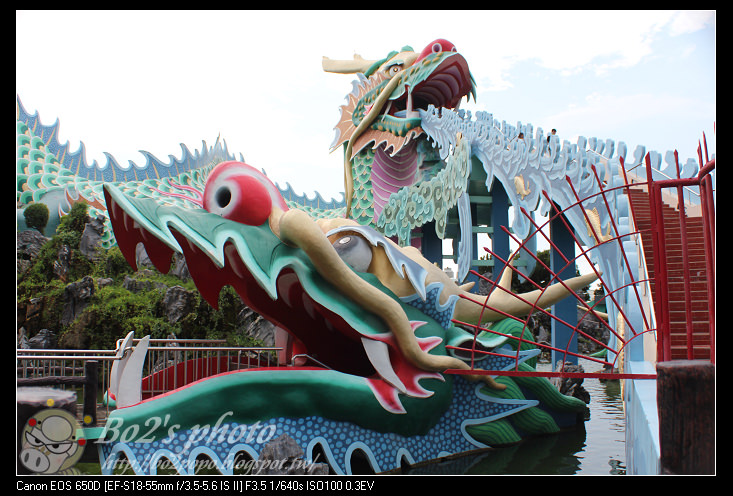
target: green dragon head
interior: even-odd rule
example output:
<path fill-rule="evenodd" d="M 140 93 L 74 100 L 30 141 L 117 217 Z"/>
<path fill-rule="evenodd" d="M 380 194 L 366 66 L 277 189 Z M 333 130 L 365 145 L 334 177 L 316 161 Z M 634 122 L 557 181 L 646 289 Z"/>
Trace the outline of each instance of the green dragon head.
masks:
<path fill-rule="evenodd" d="M 316 363 L 341 372 L 368 378 L 376 396 L 399 413 L 398 393 L 419 398 L 432 395 L 417 383 L 426 377 L 441 378 L 440 373 L 448 369 L 469 369 L 469 364 L 446 351 L 446 334 L 454 317 L 464 322 L 486 322 L 529 313 L 536 306 L 548 306 L 568 295 L 567 287 L 576 289 L 589 283 L 589 277 L 578 277 L 540 291 L 519 295 L 495 290 L 488 302 L 478 301 L 428 261 L 413 247 L 402 248 L 374 230 L 349 219 L 313 219 L 303 210 L 289 209 L 276 188 L 260 171 L 240 162 L 228 162 L 218 165 L 209 176 L 203 196 L 203 209 L 190 209 L 159 205 L 154 200 L 129 197 L 113 186 L 105 184 L 105 198 L 118 245 L 130 264 L 134 267 L 136 246 L 142 242 L 152 262 L 163 272 L 168 271 L 173 250 L 185 254 L 190 274 L 203 297 L 216 308 L 221 287 L 231 284 L 248 306 L 292 335 L 302 353 L 317 359 Z M 474 377 L 501 389 L 488 375 Z M 509 270 L 501 283 L 508 289 Z"/>
<path fill-rule="evenodd" d="M 423 134 L 420 113 L 432 105 L 436 108 L 457 109 L 463 97 L 475 96 L 475 85 L 465 59 L 449 41 L 438 39 L 431 43 L 419 54 L 407 46 L 398 52 L 392 52 L 384 59 L 373 61 L 356 56 L 352 61 L 340 61 L 323 58 L 323 69 L 328 72 L 359 74 L 353 90 L 347 97 L 347 103 L 341 107 L 341 119 L 335 127 L 336 137 L 331 147 L 332 151 L 342 145 L 346 145 L 344 174 L 347 209 L 346 217 L 350 217 L 354 195 L 353 159 L 370 145 L 376 155 L 371 165 L 374 212 L 376 217 L 391 193 L 402 187 L 412 185 L 417 179 L 417 160 L 416 139 Z"/>

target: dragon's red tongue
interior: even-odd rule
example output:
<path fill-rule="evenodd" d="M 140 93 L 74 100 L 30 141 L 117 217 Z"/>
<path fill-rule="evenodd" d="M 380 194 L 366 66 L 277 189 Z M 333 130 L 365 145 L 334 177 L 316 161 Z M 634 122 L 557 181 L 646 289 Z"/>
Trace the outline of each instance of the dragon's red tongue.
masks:
<path fill-rule="evenodd" d="M 389 353 L 389 359 L 391 370 L 380 371 L 380 375 L 367 379 L 368 384 L 382 406 L 387 410 L 393 413 L 405 413 L 404 408 L 398 398 L 398 394 L 402 392 L 408 396 L 425 398 L 434 394 L 419 385 L 419 380 L 425 378 L 432 378 L 443 380 L 442 375 L 436 372 L 427 372 L 407 362 L 401 353 Z M 392 332 L 370 336 L 369 339 L 386 344 L 388 350 L 399 350 L 396 340 Z M 422 351 L 428 352 L 442 341 L 439 337 L 415 338 Z M 426 323 L 421 321 L 410 321 L 413 331 Z M 390 382 L 400 382 L 394 385 Z"/>

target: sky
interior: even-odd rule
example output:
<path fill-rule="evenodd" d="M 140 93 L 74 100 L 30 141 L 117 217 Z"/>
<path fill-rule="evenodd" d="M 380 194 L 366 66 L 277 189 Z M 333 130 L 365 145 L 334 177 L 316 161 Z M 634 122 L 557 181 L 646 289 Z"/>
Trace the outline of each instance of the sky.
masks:
<path fill-rule="evenodd" d="M 166 161 L 169 155 L 181 158 L 181 142 L 193 151 L 222 137 L 230 151 L 261 170 L 282 187 L 289 182 L 296 192 L 340 199 L 343 188 L 342 150 L 329 153 L 339 112 L 355 76 L 323 72 L 321 58 L 350 59 L 356 54 L 375 60 L 408 44 L 417 52 L 437 38 L 449 39 L 466 58 L 477 85 L 477 102 L 462 103 L 462 109 L 486 111 L 512 125 L 529 123 L 547 133 L 554 127 L 561 139 L 576 143 L 579 136 L 626 142 L 629 159 L 638 144 L 663 153 L 677 148 L 681 159 L 695 158 L 698 142 L 705 132 L 710 153 L 715 154 L 716 86 L 716 13 L 712 11 L 303 11 L 16 11 L 16 93 L 29 113 L 38 112 L 44 125 L 60 121 L 59 141 L 76 150 L 83 141 L 88 162 L 106 163 L 104 152 L 110 153 L 121 165 L 145 163 L 140 149 Z"/>

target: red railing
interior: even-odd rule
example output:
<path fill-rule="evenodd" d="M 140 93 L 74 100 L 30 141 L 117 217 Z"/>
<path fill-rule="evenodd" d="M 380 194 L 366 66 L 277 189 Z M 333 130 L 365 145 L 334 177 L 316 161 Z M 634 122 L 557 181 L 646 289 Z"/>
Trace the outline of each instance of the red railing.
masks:
<path fill-rule="evenodd" d="M 715 158 L 709 161 L 705 142 L 705 161 L 703 166 L 702 149 L 698 146 L 698 158 L 701 166 L 698 175 L 692 178 L 680 178 L 680 171 L 676 153 L 677 178 L 665 180 L 652 180 L 650 158 L 646 156 L 647 173 L 651 219 L 652 246 L 655 269 L 655 311 L 657 319 L 658 337 L 657 360 L 661 362 L 681 358 L 692 359 L 705 357 L 715 364 L 715 204 L 711 174 L 715 167 Z M 690 226 L 697 218 L 690 215 L 683 199 L 684 187 L 699 187 L 700 203 L 700 222 L 702 229 L 704 265 L 704 278 L 700 278 L 693 270 L 691 248 L 694 239 L 690 235 Z M 677 219 L 670 219 L 669 213 L 665 218 L 665 204 L 662 190 L 673 190 L 665 192 L 666 196 L 677 194 Z M 680 339 L 680 327 L 684 327 L 684 352 L 673 352 L 673 339 Z M 677 265 L 680 259 L 672 259 L 670 244 L 681 247 L 681 267 Z M 683 301 L 672 299 L 673 289 L 678 289 L 681 277 Z M 693 296 L 693 284 L 705 288 L 704 296 Z M 684 306 L 684 316 L 682 319 L 678 306 L 681 302 Z M 707 309 L 707 323 L 699 315 Z M 707 342 L 701 343 L 701 336 Z"/>
<path fill-rule="evenodd" d="M 643 310 L 641 286 L 647 283 L 648 279 L 637 279 L 623 249 L 623 242 L 630 237 L 637 235 L 638 231 L 621 234 L 613 216 L 609 216 L 613 235 L 607 236 L 597 233 L 582 204 L 600 196 L 610 213 L 609 196 L 617 190 L 628 190 L 630 184 L 606 189 L 594 166 L 591 167 L 599 192 L 584 198 L 579 197 L 570 179 L 566 178 L 577 201 L 560 211 L 546 192 L 541 192 L 554 210 L 552 215 L 540 226 L 523 207 L 521 211 L 532 225 L 534 232 L 524 241 L 517 239 L 505 225 L 500 227 L 518 247 L 511 258 L 523 250 L 531 237 L 540 234 L 553 250 L 559 254 L 566 265 L 554 272 L 535 254 L 528 250 L 523 251 L 534 258 L 537 263 L 549 271 L 552 277 L 545 288 L 537 284 L 508 262 L 489 249 L 485 248 L 496 260 L 544 293 L 549 286 L 556 283 L 562 285 L 584 310 L 583 316 L 591 314 L 616 338 L 618 349 L 601 342 L 583 331 L 579 325 L 570 324 L 545 309 L 514 295 L 532 308 L 528 316 L 523 319 L 508 314 L 488 304 L 491 294 L 496 290 L 510 292 L 507 288 L 500 287 L 497 282 L 471 270 L 471 273 L 492 285 L 488 295 L 472 297 L 460 295 L 489 310 L 524 324 L 522 332 L 519 337 L 499 333 L 481 325 L 481 318 L 477 325 L 453 319 L 455 325 L 474 330 L 474 341 L 471 349 L 450 347 L 471 354 L 470 371 L 450 369 L 450 373 L 461 374 L 556 377 L 564 378 L 585 377 L 604 379 L 655 379 L 657 374 L 632 374 L 612 371 L 619 368 L 619 358 L 630 342 L 646 333 L 656 331 L 651 326 L 651 318 L 642 311 L 643 329 L 636 329 L 618 301 L 617 293 L 632 288 L 639 306 Z M 596 311 L 597 302 L 591 306 L 557 276 L 582 257 L 595 273 L 604 291 L 604 295 L 619 311 L 619 324 L 624 326 L 627 332 L 620 334 Z M 570 357 L 577 357 L 601 364 L 607 372 L 582 373 L 559 370 L 550 372 L 518 370 L 519 350 L 522 342 L 562 354 L 564 363 Z M 476 338 L 482 330 L 515 340 L 517 345 L 514 370 L 481 370 L 474 367 L 474 357 L 494 353 L 476 349 Z M 631 282 L 614 289 L 609 286 L 591 260 L 589 252 L 607 243 L 618 243 L 624 264 L 631 277 Z M 566 349 L 562 349 L 543 343 L 533 341 L 527 337 L 532 335 L 528 331 L 530 315 L 540 313 L 573 330 Z M 592 230 L 596 244 L 588 247 L 580 241 L 565 218 L 563 213 L 577 206 L 581 206 L 588 227 Z M 556 220 L 562 223 L 573 240 L 579 255 L 571 259 L 564 255 L 546 233 L 546 227 Z M 569 349 L 574 334 L 581 335 L 607 351 L 605 359 L 583 355 Z"/>
<path fill-rule="evenodd" d="M 510 259 L 517 255 L 529 241 L 530 237 L 539 234 L 562 258 L 566 265 L 556 272 L 550 271 L 552 278 L 544 288 L 536 284 L 507 261 L 485 248 L 494 258 L 496 268 L 501 263 L 543 292 L 554 282 L 563 285 L 585 311 L 584 315 L 594 314 L 615 338 L 616 346 L 612 347 L 585 333 L 579 326 L 564 321 L 545 309 L 526 301 L 532 308 L 531 314 L 523 319 L 508 314 L 488 304 L 491 294 L 496 290 L 510 292 L 495 281 L 474 271 L 470 272 L 490 284 L 489 294 L 485 296 L 461 296 L 483 306 L 486 311 L 491 311 L 524 324 L 519 337 L 493 331 L 482 324 L 481 320 L 476 324 L 453 320 L 454 324 L 475 332 L 472 347 L 448 347 L 465 354 L 470 353 L 470 370 L 452 369 L 446 372 L 458 374 L 559 377 L 587 377 L 603 379 L 655 379 L 657 374 L 637 374 L 610 372 L 622 368 L 620 358 L 630 342 L 647 333 L 657 333 L 658 361 L 670 360 L 671 336 L 668 292 L 669 284 L 665 248 L 664 223 L 654 221 L 654 215 L 661 217 L 661 188 L 676 188 L 683 206 L 681 189 L 686 186 L 699 186 L 704 234 L 710 345 L 710 358 L 714 363 L 714 326 L 715 210 L 711 174 L 716 160 L 708 161 L 702 166 L 702 155 L 699 148 L 700 172 L 696 178 L 684 179 L 679 179 L 667 181 L 652 181 L 650 174 L 648 183 L 629 183 L 621 160 L 625 182 L 623 186 L 606 188 L 593 165 L 591 167 L 599 192 L 585 198 L 580 198 L 568 177 L 567 181 L 577 201 L 563 210 L 558 209 L 547 193 L 541 192 L 554 209 L 551 217 L 541 226 L 522 208 L 522 213 L 532 225 L 534 232 L 524 241 L 518 239 L 504 226 L 500 227 L 518 246 Z M 638 230 L 621 235 L 613 215 L 609 215 L 612 231 L 611 236 L 596 232 L 582 205 L 600 194 L 607 211 L 611 212 L 609 198 L 618 189 L 630 196 L 631 187 L 647 186 L 651 192 L 652 226 L 654 230 L 653 252 L 654 265 L 660 267 L 651 278 L 636 278 L 637 269 L 631 266 L 623 246 L 625 240 L 643 234 Z M 585 259 L 596 274 L 607 299 L 618 312 L 616 324 L 625 331 L 619 332 L 596 312 L 597 302 L 591 306 L 562 282 L 557 275 L 580 259 Z M 530 339 L 529 324 L 530 315 L 538 312 L 572 329 L 572 334 L 579 334 L 607 351 L 605 359 L 582 355 L 568 348 L 561 349 Z M 522 342 L 563 354 L 563 362 L 569 357 L 580 357 L 603 365 L 604 372 L 576 373 L 559 370 L 548 372 L 519 370 L 519 352 Z M 497 354 L 477 348 L 477 335 L 484 331 L 504 336 L 515 341 L 516 347 L 515 365 L 513 370 L 483 370 L 475 368 L 475 362 L 484 356 Z M 618 288 L 610 288 L 590 259 L 589 252 L 606 243 L 617 243 L 630 281 Z M 564 255 L 546 233 L 545 227 L 557 219 L 566 227 L 580 254 L 571 260 Z M 580 205 L 587 224 L 597 244 L 589 247 L 583 246 L 565 219 L 564 212 Z M 688 357 L 693 358 L 692 309 L 691 281 L 689 274 L 689 253 L 684 255 L 684 281 L 687 323 Z M 635 327 L 619 301 L 618 294 L 631 289 L 643 322 Z M 654 285 L 658 288 L 654 297 L 656 322 L 642 301 L 645 286 Z M 679 224 L 684 228 L 687 222 L 684 206 L 680 211 Z M 546 269 L 550 270 L 531 250 L 523 250 Z M 651 174 L 650 157 L 646 156 L 647 171 Z M 685 253 L 688 245 L 684 238 L 682 243 Z"/>

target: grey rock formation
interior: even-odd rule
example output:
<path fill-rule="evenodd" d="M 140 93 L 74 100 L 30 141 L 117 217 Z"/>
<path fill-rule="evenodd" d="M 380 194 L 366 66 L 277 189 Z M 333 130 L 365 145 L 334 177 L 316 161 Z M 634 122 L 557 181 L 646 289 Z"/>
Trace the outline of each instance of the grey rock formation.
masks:
<path fill-rule="evenodd" d="M 196 297 L 194 293 L 185 289 L 180 286 L 174 286 L 167 289 L 163 302 L 164 310 L 170 324 L 174 324 L 182 319 L 194 310 L 196 303 Z"/>
<path fill-rule="evenodd" d="M 91 276 L 86 276 L 80 280 L 69 284 L 65 288 L 63 296 L 63 301 L 64 305 L 60 321 L 61 325 L 67 325 L 74 321 L 79 314 L 87 307 L 94 295 L 95 290 L 94 281 Z"/>
<path fill-rule="evenodd" d="M 329 472 L 328 464 L 305 460 L 303 451 L 293 438 L 286 434 L 282 435 L 266 444 L 261 453 L 257 462 L 254 466 L 253 472 L 263 475 L 327 475 Z"/>
<path fill-rule="evenodd" d="M 86 224 L 81 236 L 79 246 L 80 252 L 87 258 L 92 261 L 97 260 L 100 256 L 100 250 L 102 246 L 102 236 L 104 232 L 104 217 L 98 214 L 97 218 L 89 220 Z"/>

